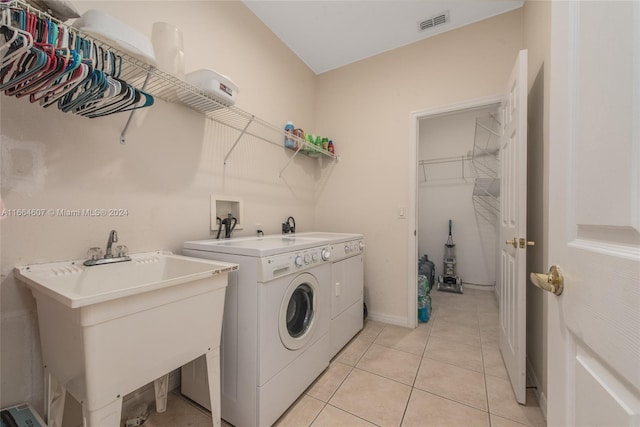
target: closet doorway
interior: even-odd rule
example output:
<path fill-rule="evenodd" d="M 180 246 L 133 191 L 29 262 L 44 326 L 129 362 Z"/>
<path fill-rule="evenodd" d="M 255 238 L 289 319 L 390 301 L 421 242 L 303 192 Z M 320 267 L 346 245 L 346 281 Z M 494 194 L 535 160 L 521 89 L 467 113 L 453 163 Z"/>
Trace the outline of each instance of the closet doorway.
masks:
<path fill-rule="evenodd" d="M 464 287 L 478 287 L 489 290 L 495 290 L 500 187 L 499 170 L 499 149 L 501 126 L 498 116 L 499 105 L 490 105 L 446 114 L 426 117 L 419 120 L 418 144 L 417 223 L 418 255 L 422 258 L 426 254 L 435 265 L 436 277 L 444 274 L 443 262 L 445 249 L 444 245 L 448 236 L 448 221 L 452 220 L 457 262 L 455 266 L 457 276 L 461 278 Z"/>
<path fill-rule="evenodd" d="M 409 223 L 409 234 L 416 237 L 409 239 L 408 327 L 417 326 L 417 300 L 416 291 L 418 258 L 426 254 L 435 265 L 436 276 L 443 273 L 444 246 L 448 236 L 448 219 L 453 221 L 453 238 L 456 245 L 457 275 L 463 280 L 463 287 L 469 286 L 498 292 L 496 285 L 498 234 L 497 223 L 499 216 L 499 180 L 498 176 L 499 138 L 491 132 L 499 133 L 500 129 L 498 113 L 502 96 L 493 96 L 450 106 L 418 111 L 411 114 L 412 131 L 410 152 L 415 152 L 409 171 L 414 180 L 410 181 L 410 193 L 412 197 L 409 208 L 416 214 Z M 436 292 L 434 283 L 432 292 Z"/>

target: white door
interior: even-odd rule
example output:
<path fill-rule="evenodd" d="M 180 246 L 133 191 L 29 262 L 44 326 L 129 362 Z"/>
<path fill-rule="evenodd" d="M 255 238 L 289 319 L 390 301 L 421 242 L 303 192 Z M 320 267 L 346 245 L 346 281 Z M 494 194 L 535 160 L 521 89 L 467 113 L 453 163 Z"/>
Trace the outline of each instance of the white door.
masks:
<path fill-rule="evenodd" d="M 547 294 L 548 365 L 547 380 L 547 413 L 549 426 L 640 426 L 640 3 L 636 1 L 570 2 L 554 1 L 552 5 L 552 34 L 550 70 L 549 187 L 549 264 L 559 265 L 564 277 L 564 292 L 559 296 Z"/>
<path fill-rule="evenodd" d="M 500 347 L 506 367 L 517 401 L 524 404 L 526 395 L 525 359 L 526 353 L 526 227 L 527 129 L 527 50 L 522 50 L 519 54 L 509 80 L 501 105 L 503 132 L 500 154 L 501 163 L 500 254 Z"/>

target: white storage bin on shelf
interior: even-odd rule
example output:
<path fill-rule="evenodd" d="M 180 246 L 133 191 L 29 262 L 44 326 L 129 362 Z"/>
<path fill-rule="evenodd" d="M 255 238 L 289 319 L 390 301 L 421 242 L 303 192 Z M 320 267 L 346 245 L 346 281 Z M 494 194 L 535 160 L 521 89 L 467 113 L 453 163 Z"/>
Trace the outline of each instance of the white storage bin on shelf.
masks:
<path fill-rule="evenodd" d="M 214 71 L 209 69 L 202 69 L 186 74 L 185 79 L 188 83 L 204 91 L 213 97 L 222 104 L 229 106 L 235 105 L 239 90 L 238 86 L 229 78 Z"/>
<path fill-rule="evenodd" d="M 98 10 L 90 9 L 84 13 L 71 25 L 81 32 L 106 41 L 141 59 L 151 64 L 155 64 L 156 62 L 151 40 L 122 22 Z"/>

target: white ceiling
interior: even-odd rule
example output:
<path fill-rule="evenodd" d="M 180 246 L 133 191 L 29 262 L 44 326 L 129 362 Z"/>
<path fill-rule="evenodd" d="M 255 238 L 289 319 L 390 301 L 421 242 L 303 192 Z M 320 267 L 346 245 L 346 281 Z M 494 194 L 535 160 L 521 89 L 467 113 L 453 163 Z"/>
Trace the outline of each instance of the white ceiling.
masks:
<path fill-rule="evenodd" d="M 348 1 L 332 0 L 317 1 L 313 0 L 276 1 L 270 0 L 243 0 L 258 18 L 263 22 L 298 56 L 317 74 L 325 72 L 368 57 L 415 42 L 422 39 L 519 8 L 525 0 L 450 0 L 446 1 L 426 0 L 352 0 Z M 449 12 L 450 22 L 422 32 L 418 31 L 418 22 L 445 11 Z"/>

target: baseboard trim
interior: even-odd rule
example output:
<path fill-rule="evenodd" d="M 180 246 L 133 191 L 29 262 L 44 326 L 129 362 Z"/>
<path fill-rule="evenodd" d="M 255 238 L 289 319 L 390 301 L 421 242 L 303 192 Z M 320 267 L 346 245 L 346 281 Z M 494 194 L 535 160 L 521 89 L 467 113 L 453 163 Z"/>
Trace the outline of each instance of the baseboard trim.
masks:
<path fill-rule="evenodd" d="M 541 390 L 540 383 L 533 367 L 529 359 L 530 358 L 526 358 L 526 364 L 527 374 L 532 384 L 531 385 L 535 387 L 535 391 L 536 397 L 542 413 L 545 420 L 547 419 L 547 409 L 546 405 L 547 403 L 545 394 Z"/>
<path fill-rule="evenodd" d="M 368 310 L 368 320 L 378 321 L 383 323 L 405 327 L 409 327 L 409 323 L 407 317 L 394 316 Z"/>
<path fill-rule="evenodd" d="M 483 291 L 496 292 L 496 286 L 494 285 L 488 285 L 471 283 L 463 282 L 463 285 L 465 289 L 470 289 L 479 290 Z"/>

